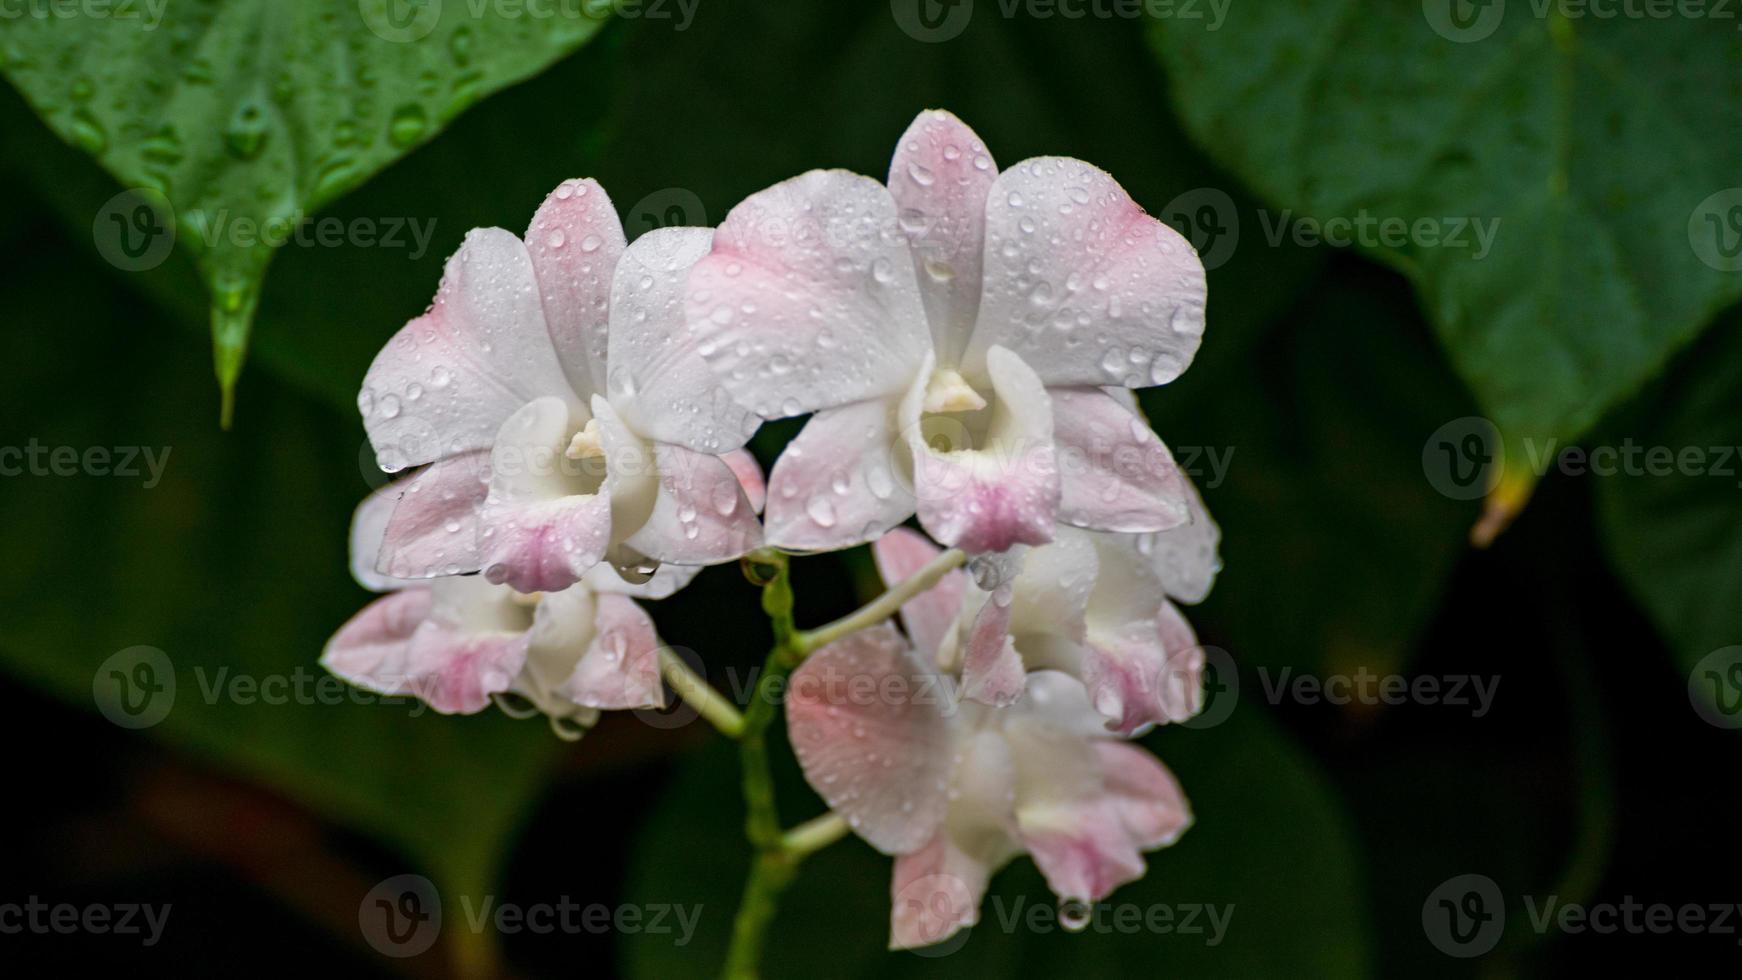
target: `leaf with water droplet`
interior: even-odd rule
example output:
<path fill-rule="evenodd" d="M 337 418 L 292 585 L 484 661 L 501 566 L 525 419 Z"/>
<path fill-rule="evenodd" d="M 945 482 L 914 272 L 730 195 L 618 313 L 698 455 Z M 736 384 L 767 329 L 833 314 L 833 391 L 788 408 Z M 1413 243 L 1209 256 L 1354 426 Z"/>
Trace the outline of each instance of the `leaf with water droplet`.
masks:
<path fill-rule="evenodd" d="M 392 0 L 180 0 L 164 8 L 151 30 L 126 29 L 112 17 L 8 19 L 0 69 L 58 136 L 94 157 L 126 187 L 159 190 L 174 210 L 164 225 L 188 251 L 208 288 L 215 363 L 227 422 L 270 255 L 300 222 L 439 132 L 441 126 L 482 97 L 544 69 L 595 33 L 603 17 L 583 17 L 563 30 L 527 31 L 525 19 L 488 6 L 475 16 L 466 4 L 426 4 L 397 11 Z M 66 66 L 102 66 L 90 75 L 70 73 Z M 179 73 L 165 73 L 165 63 L 180 65 Z M 196 32 L 199 52 L 187 51 Z"/>

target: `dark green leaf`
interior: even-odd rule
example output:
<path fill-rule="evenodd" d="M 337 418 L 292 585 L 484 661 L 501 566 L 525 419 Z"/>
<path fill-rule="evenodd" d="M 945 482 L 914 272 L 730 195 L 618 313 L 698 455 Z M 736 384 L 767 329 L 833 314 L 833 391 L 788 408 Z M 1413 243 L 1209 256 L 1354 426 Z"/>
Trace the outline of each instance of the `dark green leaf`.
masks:
<path fill-rule="evenodd" d="M 1438 245 L 1416 232 L 1388 242 L 1371 229 L 1364 244 L 1414 279 L 1457 368 L 1508 439 L 1577 436 L 1656 371 L 1722 306 L 1742 293 L 1735 247 L 1742 232 L 1742 198 L 1731 163 L 1742 146 L 1742 49 L 1727 21 L 1688 17 L 1657 18 L 1533 16 L 1536 4 L 1306 2 L 1238 6 L 1218 31 L 1187 20 L 1158 21 L 1152 37 L 1174 80 L 1174 104 L 1200 141 L 1268 198 L 1294 210 L 1271 211 L 1269 223 L 1387 218 L 1426 222 Z M 1496 224 L 1489 252 L 1467 231 L 1460 247 L 1449 237 L 1463 218 Z M 1448 10 L 1476 15 L 1466 29 Z"/>
<path fill-rule="evenodd" d="M 1729 649 L 1742 642 L 1742 611 L 1733 598 L 1742 594 L 1742 474 L 1735 455 L 1742 452 L 1742 322 L 1731 315 L 1698 345 L 1668 378 L 1604 430 L 1603 445 L 1619 453 L 1612 462 L 1620 471 L 1595 476 L 1603 536 L 1623 579 L 1642 601 L 1677 653 L 1709 718 L 1727 722 L 1736 717 L 1735 699 L 1742 695 L 1730 665 L 1742 661 L 1742 651 Z"/>
<path fill-rule="evenodd" d="M 87 264 L 64 262 L 37 239 L 6 257 L 13 274 L 0 289 L 0 301 L 15 326 L 0 337 L 0 355 L 15 371 L 0 392 L 0 418 L 29 422 L 4 440 L 24 455 L 2 461 L 20 472 L 0 480 L 0 512 L 6 513 L 8 557 L 0 566 L 0 593 L 7 597 L 0 663 L 72 703 L 94 708 L 93 698 L 120 692 L 111 671 L 137 678 L 118 652 L 141 646 L 162 650 L 167 667 L 124 691 L 135 707 L 165 707 L 168 714 L 141 732 L 165 739 L 386 840 L 453 888 L 488 889 L 507 838 L 542 785 L 560 745 L 541 723 L 511 724 L 501 717 L 447 718 L 357 693 L 326 674 L 315 661 L 328 636 L 371 597 L 347 582 L 345 546 L 350 509 L 370 488 L 358 464 L 360 439 L 347 419 L 269 380 L 260 411 L 247 415 L 238 434 L 220 434 L 195 409 L 205 388 L 193 338 L 153 317 Z M 174 675 L 174 695 L 144 696 Z M 152 716 L 123 713 L 128 726 Z"/>
<path fill-rule="evenodd" d="M 121 268 L 140 268 L 161 263 L 177 239 L 193 253 L 209 292 L 217 371 L 228 407 L 259 299 L 262 279 L 275 248 L 313 213 L 436 134 L 456 115 L 491 92 L 537 72 L 596 33 L 607 7 L 568 4 L 558 16 L 536 17 L 526 7 L 422 0 L 181 0 L 123 5 L 66 16 L 0 17 L 0 68 L 58 135 L 94 156 L 128 188 L 95 216 L 100 252 Z"/>

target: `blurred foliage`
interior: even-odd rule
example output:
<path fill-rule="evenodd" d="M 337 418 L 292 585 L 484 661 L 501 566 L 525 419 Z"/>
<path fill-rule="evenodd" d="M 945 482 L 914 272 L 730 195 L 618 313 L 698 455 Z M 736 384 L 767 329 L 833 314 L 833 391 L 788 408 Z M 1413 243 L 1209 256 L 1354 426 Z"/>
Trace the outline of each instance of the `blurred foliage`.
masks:
<path fill-rule="evenodd" d="M 1444 422 L 1484 412 L 1509 436 L 1705 447 L 1736 446 L 1742 350 L 1729 322 L 1650 380 L 1742 283 L 1700 261 L 1689 218 L 1724 182 L 1742 46 L 1681 21 L 1649 25 L 1508 18 L 1489 42 L 1457 45 L 1429 32 L 1419 10 L 1334 2 L 1240 6 L 1217 32 L 1183 21 L 999 17 L 988 3 L 953 41 L 917 43 L 883 3 L 702 6 L 686 29 L 645 17 L 586 31 L 569 22 L 476 24 L 456 56 L 457 3 L 422 42 L 385 46 L 356 33 L 362 5 L 182 4 L 159 37 L 125 40 L 96 26 L 0 22 L 6 73 L 23 94 L 0 92 L 0 176 L 26 193 L 0 198 L 9 383 L 0 387 L 0 444 L 172 447 L 161 487 L 118 479 L 0 480 L 7 535 L 0 661 L 23 678 L 88 707 L 93 673 L 112 652 L 141 643 L 167 651 L 182 683 L 174 711 L 150 733 L 379 838 L 455 890 L 487 892 L 551 776 L 560 748 L 541 727 L 495 716 L 452 720 L 381 705 L 267 706 L 201 696 L 219 669 L 256 677 L 311 674 L 324 639 L 368 598 L 345 576 L 345 526 L 354 503 L 379 482 L 354 413 L 355 388 L 376 349 L 433 295 L 443 259 L 474 225 L 522 230 L 543 195 L 566 176 L 598 176 L 634 235 L 666 222 L 717 223 L 742 196 L 814 166 L 883 175 L 895 139 L 919 108 L 945 106 L 974 125 L 1002 166 L 1042 152 L 1092 160 L 1212 257 L 1207 345 L 1180 382 L 1142 396 L 1155 427 L 1189 465 L 1225 532 L 1223 577 L 1193 619 L 1206 643 L 1230 650 L 1251 693 L 1264 670 L 1407 672 L 1424 646 L 1441 652 L 1424 670 L 1500 672 L 1530 693 L 1503 722 L 1384 733 L 1381 747 L 1349 759 L 1335 740 L 1384 722 L 1351 707 L 1331 732 L 1245 693 L 1231 722 L 1150 736 L 1192 797 L 1200 822 L 1117 902 L 1236 902 L 1228 943 L 1212 951 L 1179 937 L 1007 936 L 984 924 L 961 951 L 941 959 L 884 954 L 889 862 L 853 841 L 821 854 L 800 878 L 777 929 L 830 938 L 780 944 L 770 968 L 777 975 L 1169 970 L 1184 975 L 1364 976 L 1421 948 L 1413 901 L 1448 873 L 1482 865 L 1520 889 L 1602 861 L 1603 713 L 1580 663 L 1599 641 L 1580 619 L 1630 620 L 1622 600 L 1580 608 L 1562 579 L 1595 573 L 1597 539 L 1683 657 L 1681 668 L 1631 650 L 1629 681 L 1681 698 L 1687 666 L 1742 634 L 1728 597 L 1742 585 L 1736 478 L 1689 474 L 1601 480 L 1595 521 L 1575 480 L 1549 479 L 1541 493 L 1554 525 L 1496 550 L 1560 557 L 1498 587 L 1520 596 L 1503 614 L 1462 605 L 1447 583 L 1490 573 L 1497 559 L 1463 549 L 1477 504 L 1442 497 L 1423 472 L 1422 443 Z M 229 436 L 214 430 L 201 351 L 214 275 L 263 271 L 265 254 L 208 255 L 188 228 L 170 261 L 145 273 L 113 269 L 94 221 L 120 187 L 163 179 L 175 207 L 434 223 L 428 248 L 281 248 L 261 294 L 251 378 Z M 701 936 L 682 951 L 631 940 L 622 962 L 640 976 L 712 971 L 745 860 L 731 760 L 717 743 L 687 759 L 636 841 L 629 898 L 706 903 Z M 1357 215 L 1498 218 L 1492 255 L 1437 248 L 1328 250 L 1270 234 L 1280 220 Z M 656 610 L 663 634 L 717 666 L 754 664 L 765 641 L 738 573 L 723 568 Z M 818 622 L 864 596 L 868 563 L 857 553 L 800 561 L 801 621 Z M 285 52 L 365 54 L 343 68 L 315 56 L 283 100 L 271 83 Z M 994 884 L 1007 902 L 1045 894 L 1022 860 Z M 172 117 L 186 152 L 154 172 L 155 124 Z M 249 99 L 265 109 L 262 143 L 233 131 Z M 182 78 L 185 50 L 201 50 L 220 86 Z M 790 819 L 818 806 L 788 769 Z M 610 757 L 626 740 L 594 735 L 574 757 Z M 769 463 L 793 425 L 767 427 L 756 446 Z M 395 109 L 418 103 L 426 126 L 394 130 Z M 341 148 L 350 167 L 320 178 Z M 106 135 L 94 150 L 83 111 Z"/>
<path fill-rule="evenodd" d="M 1730 185 L 1742 127 L 1742 46 L 1726 25 L 1694 17 L 1586 17 L 1503 15 L 1505 7 L 1290 1 L 1244 7 L 1229 29 L 1209 32 L 1185 21 L 1157 20 L 1152 36 L 1175 78 L 1174 104 L 1196 137 L 1275 204 L 1317 221 L 1366 215 L 1430 221 L 1443 244 L 1371 240 L 1360 244 L 1413 279 L 1451 357 L 1502 431 L 1513 439 L 1581 436 L 1618 400 L 1632 392 L 1702 328 L 1717 308 L 1742 296 L 1742 278 L 1701 261 L 1699 237 L 1714 233 L 1698 221 L 1702 200 Z M 1495 223 L 1491 252 L 1483 248 L 1466 220 Z M 1464 246 L 1450 237 L 1461 226 Z"/>
<path fill-rule="evenodd" d="M 594 34 L 606 16 L 552 18 L 506 17 L 493 5 L 406 3 L 402 0 L 181 0 L 163 5 L 116 5 L 109 16 L 30 16 L 16 11 L 0 19 L 0 69 L 58 134 L 98 159 L 128 189 L 143 189 L 195 258 L 210 292 L 216 370 L 227 401 L 239 371 L 276 234 L 287 235 L 309 216 L 439 132 L 448 121 L 491 92 L 535 74 Z M 116 233 L 134 239 L 160 231 L 128 225 Z M 150 239 L 116 246 L 150 253 Z M 130 223 L 136 203 L 115 215 Z"/>

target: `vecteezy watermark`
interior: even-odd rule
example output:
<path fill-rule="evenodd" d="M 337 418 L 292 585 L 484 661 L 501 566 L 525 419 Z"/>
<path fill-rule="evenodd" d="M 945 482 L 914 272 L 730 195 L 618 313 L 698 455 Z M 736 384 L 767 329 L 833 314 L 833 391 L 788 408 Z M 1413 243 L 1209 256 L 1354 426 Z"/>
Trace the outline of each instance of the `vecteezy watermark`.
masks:
<path fill-rule="evenodd" d="M 1489 37 L 1498 29 L 1504 17 L 1506 0 L 1422 0 L 1423 13 L 1427 23 L 1434 32 L 1445 39 L 1460 43 L 1472 43 Z"/>
<path fill-rule="evenodd" d="M 93 700 L 100 713 L 119 727 L 134 729 L 151 727 L 166 718 L 174 704 L 176 696 L 176 678 L 172 663 L 162 650 L 148 646 L 135 646 L 118 651 L 104 660 L 94 674 L 92 684 Z"/>
<path fill-rule="evenodd" d="M 1529 15 L 1539 21 L 1554 17 L 1568 21 L 1589 20 L 1691 20 L 1734 21 L 1737 15 L 1734 0 L 1528 0 L 1527 4 L 1514 6 L 1515 10 L 1528 9 Z M 1507 0 L 1423 0 L 1423 12 L 1429 26 L 1442 37 L 1460 43 L 1470 43 L 1488 38 L 1498 29 L 1507 12 Z"/>
<path fill-rule="evenodd" d="M 1288 208 L 1276 213 L 1262 208 L 1257 213 L 1263 236 L 1269 248 L 1281 247 L 1285 242 L 1308 248 L 1322 246 L 1403 249 L 1442 249 L 1468 252 L 1473 261 L 1489 256 L 1500 229 L 1500 218 L 1456 215 L 1407 217 L 1375 214 L 1363 208 L 1348 216 L 1301 215 Z M 1241 228 L 1240 216 L 1231 196 L 1219 188 L 1203 187 L 1182 192 L 1161 209 L 1158 216 L 1191 241 L 1206 269 L 1215 269 L 1229 260 L 1237 249 Z"/>
<path fill-rule="evenodd" d="M 374 886 L 360 901 L 358 911 L 359 929 L 366 942 L 382 955 L 397 958 L 416 956 L 429 950 L 439 938 L 443 919 L 441 895 L 428 878 L 414 874 L 403 874 L 386 879 Z"/>
<path fill-rule="evenodd" d="M 1690 903 L 1643 902 L 1628 894 L 1619 902 L 1564 902 L 1558 894 L 1539 896 L 1526 894 L 1521 897 L 1530 929 L 1540 936 L 1556 931 L 1567 934 L 1700 935 L 1734 936 L 1742 924 L 1742 902 Z M 1422 908 L 1422 926 L 1429 941 L 1442 952 L 1460 959 L 1483 956 L 1498 946 L 1505 929 L 1507 903 L 1496 881 L 1482 874 L 1462 874 L 1447 880 L 1430 892 Z"/>
<path fill-rule="evenodd" d="M 139 272 L 157 268 L 169 257 L 180 234 L 191 234 L 208 249 L 224 244 L 244 249 L 260 246 L 318 248 L 354 247 L 405 251 L 409 260 L 421 259 L 427 252 L 436 229 L 436 219 L 401 216 L 339 218 L 335 216 L 313 217 L 302 211 L 263 219 L 248 215 L 235 215 L 227 209 L 186 211 L 179 226 L 176 211 L 162 193 L 149 188 L 132 188 L 114 196 L 99 211 L 92 226 L 93 240 L 101 257 L 122 271 Z"/>
<path fill-rule="evenodd" d="M 1202 25 L 1205 31 L 1217 31 L 1225 21 L 1232 0 L 994 0 L 999 14 L 1007 20 L 1022 16 L 1037 20 L 1167 20 Z M 931 43 L 947 41 L 960 36 L 973 16 L 974 0 L 890 0 L 891 14 L 901 30 L 916 40 Z"/>
<path fill-rule="evenodd" d="M 1702 658 L 1690 673 L 1688 682 L 1690 703 L 1702 719 L 1717 727 L 1731 729 L 1742 728 L 1742 644 L 1718 649 Z"/>
<path fill-rule="evenodd" d="M 198 210 L 187 213 L 188 225 L 208 249 L 223 244 L 245 249 L 263 245 L 275 248 L 292 245 L 305 248 L 332 248 L 345 247 L 405 250 L 408 259 L 416 261 L 426 255 L 436 227 L 436 219 L 402 216 L 341 218 L 334 216 L 314 218 L 301 211 L 262 220 L 246 215 L 232 215 L 228 208 L 211 211 Z"/>
<path fill-rule="evenodd" d="M 626 213 L 624 224 L 626 234 L 633 238 L 652 230 L 671 227 L 708 227 L 706 210 L 699 196 L 688 188 L 670 187 L 654 191 L 637 201 Z"/>
<path fill-rule="evenodd" d="M 172 908 L 170 902 L 157 905 L 146 903 L 93 903 L 87 904 L 49 903 L 32 894 L 23 902 L 0 902 L 0 935 L 18 935 L 26 933 L 41 935 L 106 935 L 139 937 L 143 947 L 153 947 L 160 941 Z"/>
<path fill-rule="evenodd" d="M 122 446 L 77 447 L 64 445 L 47 446 L 32 437 L 22 446 L 0 446 L 0 478 L 88 476 L 127 479 L 142 479 L 141 487 L 148 490 L 155 488 L 161 481 L 172 447 Z"/>
<path fill-rule="evenodd" d="M 359 11 L 366 26 L 378 37 L 392 43 L 412 43 L 428 37 L 442 21 L 444 11 L 451 11 L 473 21 L 488 18 L 501 21 L 578 22 L 601 23 L 608 19 L 671 21 L 676 32 L 686 30 L 693 21 L 700 0 L 358 0 Z"/>
<path fill-rule="evenodd" d="M 1286 701 L 1304 705 L 1329 704 L 1333 705 L 1394 706 L 1409 704 L 1469 709 L 1472 718 L 1483 718 L 1490 710 L 1500 682 L 1498 674 L 1489 676 L 1456 674 L 1407 676 L 1393 673 L 1376 673 L 1361 665 L 1354 673 L 1318 675 L 1296 672 L 1290 667 L 1283 668 L 1273 676 L 1267 667 L 1259 667 L 1258 672 L 1265 699 L 1274 706 Z"/>
<path fill-rule="evenodd" d="M 1465 874 L 1448 879 L 1429 893 L 1422 907 L 1421 920 L 1425 935 L 1436 948 L 1450 956 L 1461 958 L 1481 956 L 1493 950 L 1500 940 L 1505 928 L 1505 901 L 1500 889 L 1492 879 L 1480 874 Z"/>
<path fill-rule="evenodd" d="M 98 212 L 93 222 L 93 241 L 101 257 L 116 268 L 131 272 L 145 271 L 161 265 L 173 250 L 177 235 L 174 209 L 164 194 L 149 188 L 131 188 L 112 197 Z"/>
<path fill-rule="evenodd" d="M 1442 249 L 1468 252 L 1472 260 L 1481 260 L 1489 254 L 1499 230 L 1500 217 L 1455 216 L 1407 217 L 1374 215 L 1363 207 L 1351 216 L 1316 217 L 1296 214 L 1289 208 L 1275 214 L 1263 208 L 1258 213 L 1266 240 L 1271 247 L 1279 247 L 1286 237 L 1299 247 L 1314 247 L 1323 244 L 1339 247 Z"/>
<path fill-rule="evenodd" d="M 1538 480 L 1552 471 L 1571 477 L 1591 476 L 1664 477 L 1675 476 L 1712 477 L 1735 480 L 1742 488 L 1742 446 L 1676 446 L 1644 444 L 1627 436 L 1618 442 L 1593 445 L 1566 445 L 1554 438 L 1522 438 L 1517 444 L 1524 458 L 1509 460 L 1506 445 L 1496 425 L 1486 418 L 1474 416 L 1452 420 L 1434 431 L 1422 446 L 1423 473 L 1435 490 L 1454 499 L 1472 499 L 1483 496 L 1498 483 L 1509 462 L 1521 462 Z"/>
<path fill-rule="evenodd" d="M 1101 935 L 1167 935 L 1194 938 L 1210 948 L 1223 943 L 1235 912 L 1234 904 L 1095 902 L 1073 900 L 1034 902 L 1023 896 L 993 895 L 990 900 L 992 915 L 979 917 L 976 927 L 959 926 L 973 917 L 978 897 L 962 878 L 946 873 L 933 873 L 908 882 L 893 896 L 894 914 L 910 935 L 925 944 L 909 951 L 926 958 L 944 957 L 964 947 L 974 929 L 994 928 L 1004 934 L 1070 932 L 1091 932 Z"/>
<path fill-rule="evenodd" d="M 144 31 L 154 31 L 161 25 L 169 0 L 0 0 L 0 22 L 23 20 L 66 20 L 81 19 L 134 22 Z"/>
<path fill-rule="evenodd" d="M 205 705 L 338 707 L 344 705 L 406 705 L 414 717 L 422 714 L 426 704 L 416 696 L 421 684 L 434 682 L 408 677 L 398 693 L 383 693 L 353 686 L 339 677 L 300 666 L 287 673 L 253 674 L 222 666 L 214 670 L 201 665 L 191 670 L 195 691 Z M 154 646 L 135 646 L 116 652 L 101 663 L 92 678 L 93 699 L 100 713 L 117 725 L 131 729 L 147 728 L 162 722 L 173 709 L 179 692 L 184 690 L 170 656 Z"/>
<path fill-rule="evenodd" d="M 580 903 L 563 894 L 554 902 L 516 903 L 499 901 L 492 895 L 476 900 L 463 894 L 459 899 L 467 927 L 476 934 L 491 930 L 504 934 L 603 934 L 670 936 L 673 947 L 684 947 L 690 943 L 704 908 L 702 904 L 662 903 L 628 904 Z"/>
<path fill-rule="evenodd" d="M 1448 421 L 1428 437 L 1422 448 L 1422 467 L 1429 484 L 1443 495 L 1456 500 L 1469 500 L 1483 497 L 1499 483 L 1505 467 L 1505 448 L 1499 430 L 1490 420 L 1476 415 Z"/>
<path fill-rule="evenodd" d="M 1725 272 L 1742 271 L 1742 187 L 1732 187 L 1717 192 L 1707 197 L 1691 211 L 1688 226 L 1689 245 L 1701 262 L 1714 269 Z"/>
<path fill-rule="evenodd" d="M 502 901 L 495 896 L 459 895 L 460 925 L 476 935 L 491 931 L 503 934 L 630 935 L 670 936 L 673 946 L 684 947 L 690 943 L 704 908 L 703 904 L 658 903 L 628 904 L 582 903 L 564 894 L 553 901 L 526 903 Z M 434 946 L 444 928 L 444 901 L 430 879 L 416 874 L 403 874 L 383 880 L 365 894 L 358 907 L 359 928 L 366 941 L 381 954 L 397 958 L 416 956 Z"/>
<path fill-rule="evenodd" d="M 993 921 L 1006 935 L 1022 931 L 1044 934 L 1060 930 L 1125 935 L 1148 934 L 1200 937 L 1206 947 L 1217 947 L 1223 942 L 1235 911 L 1234 904 L 1186 903 L 1165 903 L 1143 904 L 1124 902 L 1029 902 L 1022 896 L 1007 900 L 1003 895 L 994 895 L 991 900 Z"/>

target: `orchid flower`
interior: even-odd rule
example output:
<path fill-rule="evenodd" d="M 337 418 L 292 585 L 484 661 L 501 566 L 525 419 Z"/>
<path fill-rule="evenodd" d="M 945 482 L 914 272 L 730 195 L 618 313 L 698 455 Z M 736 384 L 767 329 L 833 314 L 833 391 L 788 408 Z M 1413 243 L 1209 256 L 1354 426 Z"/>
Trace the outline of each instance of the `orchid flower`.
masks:
<path fill-rule="evenodd" d="M 1188 241 L 1140 208 L 1110 175 L 1085 162 L 1057 157 L 1032 158 L 1000 173 L 974 131 L 946 111 L 922 112 L 898 143 L 886 185 L 842 170 L 815 170 L 752 195 L 729 213 L 688 280 L 687 313 L 701 352 L 736 399 L 765 419 L 815 413 L 774 467 L 767 519 L 768 543 L 791 550 L 826 550 L 869 541 L 915 514 L 933 538 L 974 554 L 1051 541 L 1056 523 L 1107 531 L 1160 532 L 1187 520 L 1179 473 L 1167 449 L 1136 413 L 1102 388 L 1167 384 L 1186 369 L 1202 338 L 1206 297 L 1205 271 Z"/>
<path fill-rule="evenodd" d="M 387 527 L 381 569 L 398 578 L 424 578 L 482 570 L 489 581 L 526 593 L 564 590 L 606 559 L 627 578 L 644 581 L 663 563 L 697 566 L 733 560 L 762 541 L 753 499 L 761 485 L 760 470 L 742 446 L 757 423 L 715 379 L 690 340 L 683 316 L 682 287 L 692 264 L 710 248 L 711 231 L 697 228 L 661 228 L 627 246 L 616 212 L 602 188 L 592 180 L 571 180 L 558 187 L 539 210 L 524 241 L 501 229 L 475 229 L 448 264 L 433 306 L 401 329 L 374 360 L 358 401 L 381 467 L 390 472 L 429 462 L 404 494 Z M 651 590 L 666 593 L 687 579 L 675 572 Z"/>
<path fill-rule="evenodd" d="M 1190 625 L 1169 596 L 1191 603 L 1206 596 L 1219 566 L 1216 550 L 1219 533 L 1193 487 L 1186 483 L 1189 523 L 1149 535 L 1111 534 L 1060 527 L 1052 543 L 1024 551 L 1009 563 L 1021 569 L 1003 582 L 983 588 L 960 571 L 903 606 L 904 620 L 921 651 L 935 656 L 941 668 L 961 674 L 964 697 L 990 705 L 1010 704 L 1022 694 L 1025 672 L 1048 667 L 1080 679 L 1110 729 L 1128 736 L 1150 726 L 1188 720 L 1201 709 L 1204 654 Z M 914 531 L 898 528 L 879 539 L 873 552 L 886 583 L 898 582 L 935 557 L 939 549 Z"/>
<path fill-rule="evenodd" d="M 559 593 L 526 595 L 476 576 L 449 576 L 427 581 L 395 579 L 375 571 L 378 553 L 403 485 L 388 485 L 360 504 L 352 526 L 352 573 L 366 588 L 385 593 L 345 624 L 330 641 L 320 661 L 329 671 L 360 687 L 383 694 L 416 696 L 443 714 L 476 714 L 501 695 L 516 695 L 550 718 L 554 728 L 565 733 L 592 726 L 601 710 L 664 706 L 658 651 L 661 645 L 649 616 L 631 598 L 578 585 Z"/>
<path fill-rule="evenodd" d="M 1108 734 L 1079 681 L 1053 670 L 1027 674 L 1020 698 L 1003 709 L 952 699 L 934 664 L 927 664 L 892 626 L 886 623 L 844 637 L 812 655 L 792 678 L 786 711 L 794 748 L 809 783 L 873 848 L 896 857 L 892 881 L 891 949 L 932 945 L 974 922 L 991 874 L 1018 855 L 1030 854 L 1063 903 L 1093 903 L 1146 871 L 1142 852 L 1173 843 L 1192 821 L 1188 804 L 1171 772 L 1149 754 Z"/>

